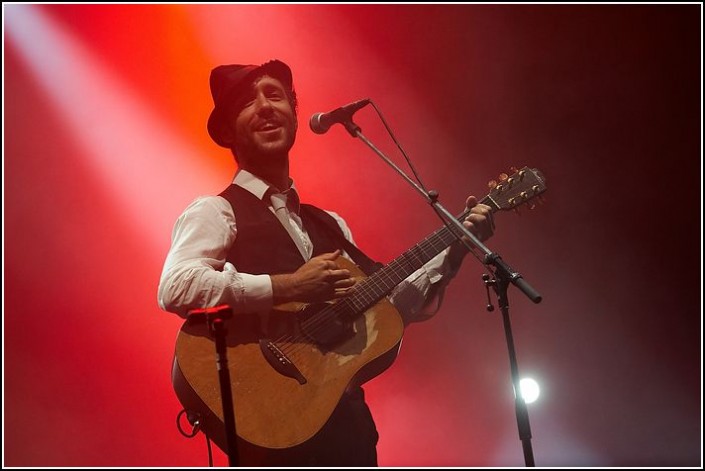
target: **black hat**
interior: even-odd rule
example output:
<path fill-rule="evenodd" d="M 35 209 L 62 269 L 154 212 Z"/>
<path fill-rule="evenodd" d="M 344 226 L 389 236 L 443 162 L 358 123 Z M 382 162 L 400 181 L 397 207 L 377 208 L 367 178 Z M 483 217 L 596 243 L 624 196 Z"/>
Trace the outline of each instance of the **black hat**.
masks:
<path fill-rule="evenodd" d="M 222 133 L 225 122 L 227 108 L 252 82 L 256 78 L 263 75 L 268 75 L 279 80 L 289 91 L 293 91 L 293 82 L 291 70 L 286 64 L 278 60 L 271 60 L 259 66 L 234 64 L 218 66 L 211 71 L 210 80 L 210 88 L 214 103 L 214 108 L 208 120 L 208 131 L 211 137 L 218 145 L 229 148 L 229 144 L 223 140 Z"/>

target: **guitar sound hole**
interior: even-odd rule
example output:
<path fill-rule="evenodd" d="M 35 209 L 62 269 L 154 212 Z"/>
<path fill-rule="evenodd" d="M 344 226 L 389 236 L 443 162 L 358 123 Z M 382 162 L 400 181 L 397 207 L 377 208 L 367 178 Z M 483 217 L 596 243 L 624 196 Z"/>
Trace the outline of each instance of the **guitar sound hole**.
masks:
<path fill-rule="evenodd" d="M 354 335 L 352 324 L 336 312 L 332 304 L 314 304 L 306 306 L 302 311 L 297 312 L 300 329 L 307 339 L 314 343 L 321 349 L 325 351 L 330 349 L 350 338 Z"/>

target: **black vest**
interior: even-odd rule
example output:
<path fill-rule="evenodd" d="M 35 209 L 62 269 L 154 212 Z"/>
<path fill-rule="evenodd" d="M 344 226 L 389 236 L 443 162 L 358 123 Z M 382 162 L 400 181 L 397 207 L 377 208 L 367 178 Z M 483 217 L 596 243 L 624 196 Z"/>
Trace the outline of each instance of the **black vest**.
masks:
<path fill-rule="evenodd" d="M 269 208 L 269 204 L 238 185 L 232 184 L 219 194 L 231 203 L 236 222 L 237 236 L 229 251 L 226 260 L 234 265 L 238 271 L 253 274 L 271 274 L 292 273 L 305 263 L 296 245 L 281 223 Z M 323 210 L 308 204 L 301 204 L 300 216 L 313 245 L 313 256 L 341 249 L 348 253 L 364 272 L 371 274 L 379 265 L 370 259 L 348 242 L 336 221 Z"/>

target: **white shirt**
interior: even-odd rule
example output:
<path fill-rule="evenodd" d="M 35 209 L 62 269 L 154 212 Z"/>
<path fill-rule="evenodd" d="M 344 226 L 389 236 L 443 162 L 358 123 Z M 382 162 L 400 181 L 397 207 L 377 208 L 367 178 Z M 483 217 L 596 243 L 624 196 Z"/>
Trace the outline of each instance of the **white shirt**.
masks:
<path fill-rule="evenodd" d="M 229 304 L 235 313 L 267 312 L 273 305 L 272 284 L 269 274 L 256 275 L 240 272 L 225 259 L 237 235 L 237 227 L 231 204 L 221 196 L 204 196 L 198 198 L 188 206 L 177 220 L 172 233 L 172 244 L 163 267 L 158 290 L 158 301 L 161 308 L 185 317 L 191 309 L 211 307 L 223 304 Z M 389 297 L 403 316 L 405 324 L 425 319 L 435 314 L 440 306 L 445 285 L 456 274 L 449 269 L 446 249 L 428 262 L 396 287 Z M 247 190 L 261 200 L 271 185 L 258 177 L 244 170 L 239 170 L 232 182 Z M 306 252 L 307 260 L 311 257 L 313 249 L 310 239 L 297 213 L 288 205 L 287 210 L 290 223 Z M 354 244 L 351 232 L 345 221 L 337 213 L 326 211 L 336 220 L 347 240 Z M 436 304 L 426 299 L 433 290 Z M 274 209 L 269 201 L 270 209 L 274 214 Z"/>

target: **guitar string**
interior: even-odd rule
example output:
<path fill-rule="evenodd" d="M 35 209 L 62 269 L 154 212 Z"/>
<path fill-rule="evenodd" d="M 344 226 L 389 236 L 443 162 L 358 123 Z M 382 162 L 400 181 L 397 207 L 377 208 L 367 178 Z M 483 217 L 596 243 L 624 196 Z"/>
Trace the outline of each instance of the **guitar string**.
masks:
<path fill-rule="evenodd" d="M 445 228 L 441 228 L 385 267 L 379 272 L 366 279 L 358 286 L 357 291 L 351 298 L 346 298 L 315 313 L 309 318 L 301 322 L 303 334 L 285 335 L 275 341 L 281 351 L 290 358 L 307 346 L 306 341 L 308 337 L 315 337 L 336 322 L 350 316 L 350 311 L 361 315 L 376 302 L 383 297 L 385 292 L 390 291 L 414 271 L 414 262 L 420 267 L 450 244 L 454 238 L 450 233 L 446 234 Z M 391 285 L 385 280 L 394 276 L 396 280 L 392 280 Z"/>
<path fill-rule="evenodd" d="M 315 313 L 309 318 L 301 322 L 304 334 L 285 335 L 274 341 L 283 354 L 292 357 L 300 350 L 309 346 L 306 340 L 319 334 L 325 329 L 329 328 L 335 322 L 341 320 L 341 316 L 349 316 L 350 308 L 361 315 L 388 292 L 396 286 L 414 271 L 414 262 L 419 267 L 449 245 L 455 238 L 446 227 L 439 229 L 378 272 L 369 278 L 359 287 L 357 293 L 345 303 L 338 302 Z M 384 275 L 395 276 L 396 280 L 390 285 L 386 283 Z M 464 218 L 467 211 L 457 218 Z M 363 302 L 356 304 L 356 298 Z"/>
<path fill-rule="evenodd" d="M 297 332 L 295 336 L 285 335 L 274 341 L 275 345 L 302 374 L 308 369 L 308 356 L 299 355 L 305 349 L 321 349 L 316 346 L 315 335 L 330 327 L 332 323 L 341 320 L 341 316 L 345 316 L 352 321 L 350 313 L 361 316 L 372 306 L 414 271 L 416 267 L 420 267 L 453 242 L 456 238 L 447 227 L 443 227 L 432 234 L 379 271 L 363 281 L 358 287 L 358 291 L 353 297 L 343 299 L 316 312 L 308 319 L 302 320 L 303 330 L 309 335 L 303 335 Z M 386 279 L 391 279 L 391 284 L 387 283 Z"/>
<path fill-rule="evenodd" d="M 349 316 L 351 306 L 360 316 L 367 309 L 384 296 L 383 292 L 392 289 L 413 272 L 413 265 L 409 262 L 416 261 L 419 267 L 450 244 L 456 238 L 447 227 L 443 227 L 409 250 L 382 270 L 383 275 L 389 272 L 398 278 L 391 286 L 387 285 L 384 277 L 368 278 L 365 284 L 358 288 L 358 292 L 345 303 L 338 302 L 315 313 L 308 319 L 304 319 L 301 323 L 304 334 L 286 335 L 274 341 L 280 344 L 285 343 L 289 345 L 281 345 L 280 350 L 287 355 L 293 355 L 299 350 L 306 347 L 303 344 L 306 339 L 315 336 L 331 326 L 335 322 L 341 320 L 341 316 Z M 462 214 L 456 218 L 460 220 L 470 213 L 468 209 Z M 380 291 L 380 284 L 378 280 L 384 282 L 385 290 Z M 488 196 L 480 201 L 486 204 Z M 356 299 L 362 299 L 363 303 L 356 303 Z M 432 253 L 427 253 L 428 249 L 432 249 Z M 412 265 L 409 269 L 406 265 Z M 421 252 L 420 256 L 416 252 Z"/>
<path fill-rule="evenodd" d="M 363 308 L 383 296 L 382 292 L 392 289 L 407 276 L 414 268 L 408 267 L 409 263 L 408 258 L 413 257 L 421 265 L 425 262 L 416 255 L 412 250 L 391 263 L 378 275 L 365 279 L 365 282 L 357 286 L 355 294 L 350 298 L 346 298 L 354 303 L 359 299 L 364 306 L 352 306 L 358 308 Z M 425 241 L 420 244 L 425 247 L 420 250 L 427 252 L 429 247 L 434 253 L 424 254 L 428 257 L 432 257 L 438 249 L 433 242 Z M 306 320 L 304 325 L 309 331 L 315 327 L 317 318 L 312 321 Z M 395 276 L 397 279 L 388 284 L 386 280 Z"/>
<path fill-rule="evenodd" d="M 315 313 L 308 319 L 302 321 L 302 329 L 310 337 L 314 337 L 325 329 L 330 328 L 331 324 L 342 319 L 349 318 L 351 313 L 359 312 L 361 314 L 384 296 L 384 292 L 394 288 L 398 284 L 393 281 L 391 285 L 386 282 L 384 273 L 366 279 L 357 287 L 358 291 L 350 298 L 345 298 Z M 384 272 L 392 272 L 388 277 L 394 276 L 401 282 L 413 268 L 403 256 L 385 267 Z M 287 355 L 295 355 L 305 345 L 295 345 L 287 347 L 283 346 L 278 347 Z M 290 335 L 276 340 L 279 343 L 290 343 L 298 338 L 306 340 L 306 334 L 294 337 Z M 423 259 L 412 253 L 417 262 L 423 264 Z M 430 244 L 430 248 L 438 251 L 443 250 Z"/>
<path fill-rule="evenodd" d="M 414 271 L 414 266 L 412 262 L 416 262 L 416 266 L 420 267 L 452 242 L 455 238 L 447 227 L 442 227 L 369 278 L 365 279 L 365 283 L 359 289 L 359 294 L 355 294 L 352 299 L 353 304 L 356 298 L 362 298 L 362 305 L 352 306 L 359 315 L 361 315 L 388 292 L 396 286 Z M 301 322 L 303 335 L 296 331 L 296 335 L 285 335 L 274 341 L 278 348 L 291 360 L 300 351 L 315 342 L 315 336 L 331 326 L 335 322 L 341 320 L 341 315 L 347 315 L 350 311 L 350 302 L 342 303 L 338 302 L 315 313 L 311 317 Z M 384 279 L 387 274 L 396 276 L 397 280 L 388 285 Z M 458 219 L 464 218 L 470 211 L 465 211 Z M 384 289 L 380 290 L 380 281 L 384 283 Z"/>
<path fill-rule="evenodd" d="M 412 261 L 416 262 L 419 268 L 426 262 L 449 245 L 454 239 L 446 227 L 442 227 L 411 248 L 377 273 L 384 274 L 391 271 L 398 279 L 388 286 L 384 276 L 378 275 L 367 278 L 362 286 L 358 286 L 353 298 L 371 295 L 363 304 L 367 305 L 380 299 L 384 295 L 377 293 L 381 280 L 384 284 L 385 291 L 394 288 L 407 276 L 413 273 L 413 267 L 408 268 L 403 264 L 410 265 Z M 302 321 L 303 326 L 309 331 L 316 332 L 317 324 L 326 321 L 327 316 L 321 315 L 312 315 L 310 319 Z M 468 209 L 456 218 L 463 219 L 468 213 Z M 421 252 L 420 256 L 416 252 Z M 427 253 L 430 248 L 431 252 Z"/>
<path fill-rule="evenodd" d="M 350 318 L 352 313 L 364 310 L 364 308 L 373 304 L 375 300 L 379 295 L 382 286 L 389 288 L 386 282 L 380 284 L 377 279 L 367 278 L 358 286 L 358 290 L 353 297 L 343 299 L 333 304 L 327 306 L 301 322 L 302 333 L 295 336 L 290 335 L 277 340 L 279 342 L 290 342 L 298 340 L 308 340 L 315 339 L 316 335 L 322 333 L 327 329 L 331 328 L 334 323 L 338 321 L 344 321 Z M 302 348 L 306 348 L 305 344 L 294 345 L 289 347 L 280 347 L 284 353 L 290 356 L 294 355 Z"/>
<path fill-rule="evenodd" d="M 357 286 L 354 294 L 349 298 L 343 298 L 341 301 L 346 299 L 357 305 L 351 307 L 360 309 L 381 297 L 380 290 L 385 291 L 396 286 L 398 282 L 393 281 L 391 285 L 386 282 L 385 279 L 395 276 L 401 281 L 408 270 L 403 264 L 409 262 L 404 259 L 411 255 L 418 260 L 418 255 L 411 253 L 407 253 L 391 263 L 380 272 L 366 279 Z M 306 330 L 315 332 L 316 324 L 322 320 L 325 321 L 324 316 L 313 316 L 309 319 L 305 319 L 302 323 Z M 421 243 L 433 249 L 438 249 L 427 243 Z"/>

